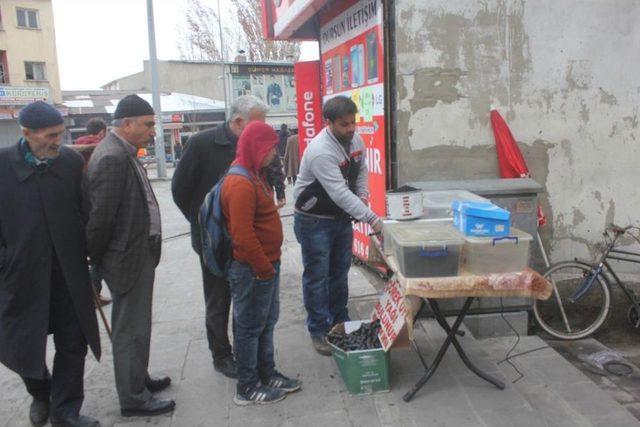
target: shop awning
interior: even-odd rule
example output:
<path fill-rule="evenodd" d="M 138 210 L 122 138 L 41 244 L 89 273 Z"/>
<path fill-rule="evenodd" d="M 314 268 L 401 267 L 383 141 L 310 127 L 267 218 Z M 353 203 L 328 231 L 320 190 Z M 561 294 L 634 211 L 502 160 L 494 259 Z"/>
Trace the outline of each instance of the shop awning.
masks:
<path fill-rule="evenodd" d="M 301 40 L 317 38 L 317 29 L 310 25 L 311 18 L 319 12 L 330 0 L 292 0 L 288 1 L 270 0 L 261 0 L 262 6 L 262 16 L 263 32 L 266 38 L 270 39 L 291 40 L 297 39 Z"/>

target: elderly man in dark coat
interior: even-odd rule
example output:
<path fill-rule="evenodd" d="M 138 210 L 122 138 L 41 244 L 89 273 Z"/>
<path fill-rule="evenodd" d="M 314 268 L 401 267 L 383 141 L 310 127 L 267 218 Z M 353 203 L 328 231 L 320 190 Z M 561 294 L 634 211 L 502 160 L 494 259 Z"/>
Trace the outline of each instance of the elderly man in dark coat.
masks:
<path fill-rule="evenodd" d="M 171 381 L 169 377 L 151 379 L 147 374 L 150 346 L 153 290 L 155 269 L 159 262 L 161 249 L 161 224 L 159 207 L 145 170 L 136 157 L 137 150 L 146 147 L 155 135 L 154 111 L 146 101 L 136 95 L 129 95 L 119 102 L 114 113 L 114 127 L 95 149 L 88 166 L 87 177 L 91 201 L 91 209 L 86 230 L 90 257 L 99 268 L 112 294 L 112 343 L 116 386 L 123 416 L 150 416 L 174 411 L 175 401 L 157 399 L 151 394 L 169 386 Z"/>
<path fill-rule="evenodd" d="M 60 112 L 44 102 L 35 102 L 21 109 L 19 120 L 24 135 L 17 144 L 0 150 L 0 362 L 21 376 L 33 400 L 30 410 L 31 424 L 38 426 L 45 425 L 50 414 L 52 426 L 99 426 L 97 420 L 78 415 L 83 401 L 83 375 L 88 343 L 96 358 L 100 358 L 100 343 L 88 268 L 83 216 L 83 198 L 81 189 L 83 158 L 69 148 L 60 145 L 64 127 Z M 53 334 L 56 349 L 51 376 L 45 363 L 47 336 Z"/>

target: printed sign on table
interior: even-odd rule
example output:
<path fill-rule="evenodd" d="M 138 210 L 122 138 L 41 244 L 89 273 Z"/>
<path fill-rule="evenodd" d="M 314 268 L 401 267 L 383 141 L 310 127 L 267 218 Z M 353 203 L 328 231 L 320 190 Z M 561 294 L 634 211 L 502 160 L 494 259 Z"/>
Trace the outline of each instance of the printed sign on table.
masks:
<path fill-rule="evenodd" d="M 409 311 L 402 293 L 400 282 L 393 277 L 388 283 L 375 307 L 372 318 L 380 320 L 381 328 L 378 336 L 385 351 L 389 350 L 404 328 Z"/>

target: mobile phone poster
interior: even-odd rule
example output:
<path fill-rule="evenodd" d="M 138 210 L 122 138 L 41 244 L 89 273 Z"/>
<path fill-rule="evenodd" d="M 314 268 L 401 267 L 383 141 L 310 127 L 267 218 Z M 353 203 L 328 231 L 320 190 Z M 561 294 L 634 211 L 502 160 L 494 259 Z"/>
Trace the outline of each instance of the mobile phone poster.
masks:
<path fill-rule="evenodd" d="M 349 97 L 357 104 L 359 112 L 356 118 L 357 125 L 356 130 L 362 138 L 366 146 L 366 157 L 369 173 L 370 206 L 375 213 L 381 216 L 386 214 L 385 198 L 386 178 L 384 74 L 383 17 L 382 0 L 339 1 L 340 8 L 329 11 L 321 18 L 320 39 L 322 88 L 323 102 L 337 95 L 344 95 Z M 353 254 L 364 260 L 368 259 L 370 226 L 358 222 L 354 227 Z"/>

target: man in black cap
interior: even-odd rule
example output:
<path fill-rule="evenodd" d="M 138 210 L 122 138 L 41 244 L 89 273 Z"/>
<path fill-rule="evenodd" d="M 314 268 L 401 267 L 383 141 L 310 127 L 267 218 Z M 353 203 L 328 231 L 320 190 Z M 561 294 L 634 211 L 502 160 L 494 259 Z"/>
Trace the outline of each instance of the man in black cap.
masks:
<path fill-rule="evenodd" d="M 99 421 L 78 414 L 84 400 L 83 384 L 84 366 L 88 343 L 96 357 L 100 359 L 100 343 L 87 264 L 86 242 L 84 234 L 82 181 L 83 159 L 79 154 L 61 144 L 61 137 L 65 130 L 62 116 L 54 107 L 43 102 L 35 102 L 23 108 L 18 116 L 23 136 L 17 144 L 0 150 L 0 271 L 0 362 L 21 376 L 33 399 L 30 409 L 30 420 L 33 426 L 44 426 L 50 417 L 52 426 L 99 426 Z M 51 375 L 46 365 L 46 345 L 49 332 L 53 334 L 56 351 Z"/>
<path fill-rule="evenodd" d="M 170 377 L 151 379 L 147 372 L 148 367 L 152 314 L 151 310 L 155 269 L 160 260 L 161 242 L 161 228 L 159 207 L 145 170 L 136 157 L 137 150 L 146 147 L 155 135 L 154 111 L 148 102 L 136 95 L 129 95 L 120 101 L 113 115 L 114 128 L 95 149 L 87 170 L 88 187 L 90 192 L 91 208 L 86 232 L 91 260 L 98 266 L 112 294 L 112 341 L 116 386 L 123 416 L 151 416 L 174 411 L 175 401 L 157 399 L 151 394 L 170 386 Z"/>

